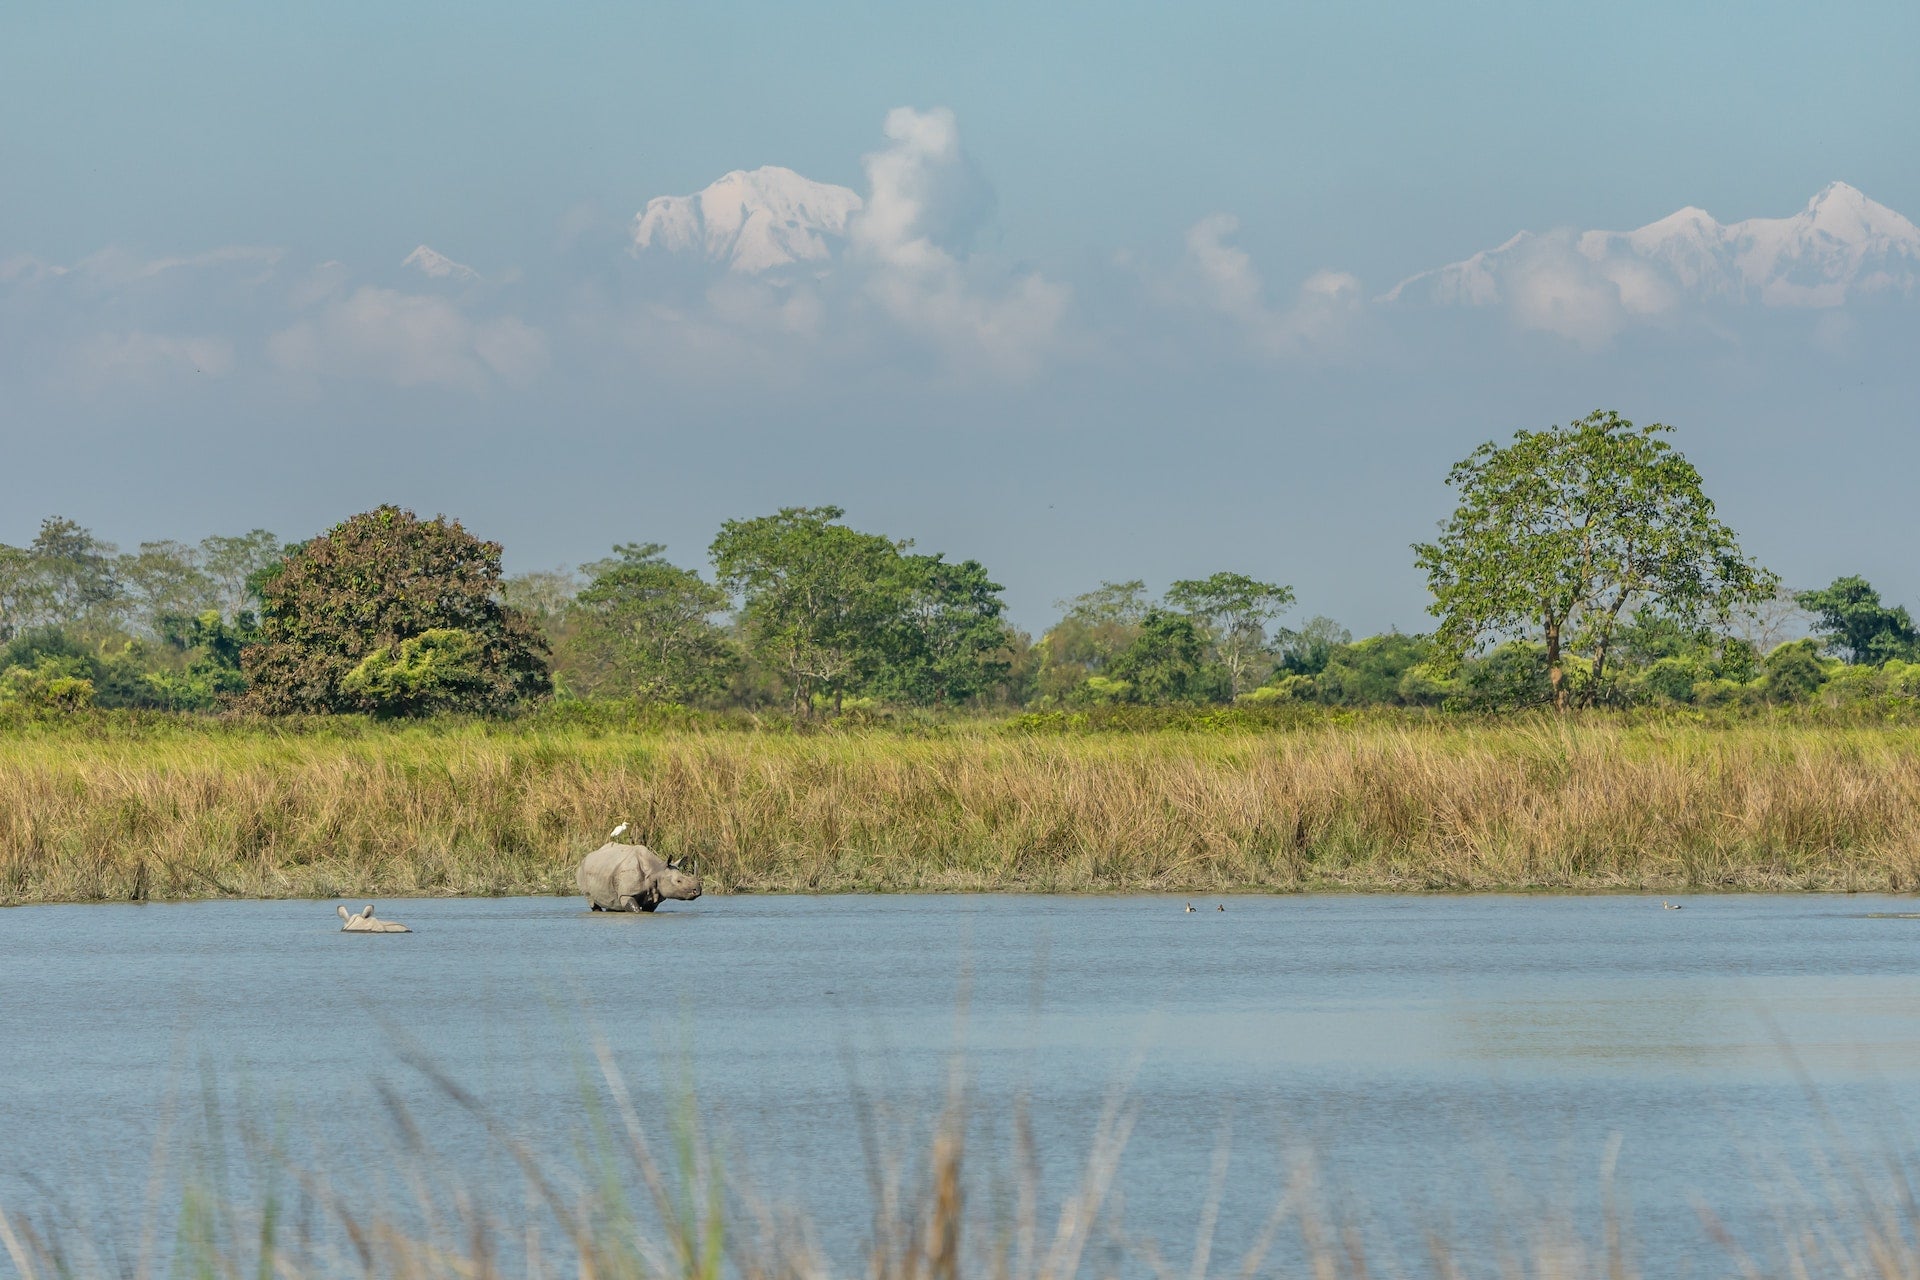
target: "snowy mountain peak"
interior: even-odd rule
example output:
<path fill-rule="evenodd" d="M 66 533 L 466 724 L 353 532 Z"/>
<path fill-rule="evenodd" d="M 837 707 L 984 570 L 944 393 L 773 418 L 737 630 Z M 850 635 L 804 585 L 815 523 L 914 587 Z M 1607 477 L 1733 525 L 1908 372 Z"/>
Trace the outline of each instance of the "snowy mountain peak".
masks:
<path fill-rule="evenodd" d="M 1867 295 L 1920 295 L 1920 227 L 1846 183 L 1834 181 L 1811 198 L 1802 211 L 1786 218 L 1755 218 L 1726 225 L 1692 205 L 1630 232 L 1590 231 L 1535 237 L 1523 232 L 1498 248 L 1400 282 L 1385 300 L 1476 306 L 1540 300 L 1543 287 L 1553 292 L 1547 301 L 1563 309 L 1567 297 L 1579 297 L 1581 307 L 1612 306 L 1636 316 L 1669 311 L 1684 300 L 1750 302 L 1777 307 L 1834 307 Z"/>
<path fill-rule="evenodd" d="M 741 273 L 759 273 L 805 261 L 830 258 L 834 243 L 845 238 L 849 221 L 864 205 L 859 195 L 847 188 L 816 182 L 781 166 L 764 166 L 750 171 L 734 170 L 693 195 L 653 197 L 634 219 L 633 244 L 635 252 L 651 249 L 696 254 Z"/>
<path fill-rule="evenodd" d="M 477 281 L 481 278 L 478 272 L 463 264 L 453 261 L 425 244 L 420 244 L 402 261 L 402 267 L 412 267 L 430 278 L 463 282 Z"/>
<path fill-rule="evenodd" d="M 1843 182 L 1833 182 L 1813 197 L 1800 217 L 1807 219 L 1812 226 L 1838 239 L 1857 241 L 1880 237 L 1892 240 L 1920 241 L 1920 229 L 1899 213 L 1870 199 L 1857 189 Z"/>

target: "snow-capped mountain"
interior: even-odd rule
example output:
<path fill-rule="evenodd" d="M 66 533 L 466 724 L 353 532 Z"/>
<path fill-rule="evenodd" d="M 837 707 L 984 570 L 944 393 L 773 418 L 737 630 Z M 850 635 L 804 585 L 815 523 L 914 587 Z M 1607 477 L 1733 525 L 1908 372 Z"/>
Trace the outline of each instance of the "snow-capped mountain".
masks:
<path fill-rule="evenodd" d="M 741 273 L 760 273 L 805 261 L 830 258 L 835 242 L 845 239 L 850 218 L 862 208 L 862 197 L 848 188 L 816 182 L 784 167 L 764 166 L 751 171 L 732 171 L 694 195 L 656 197 L 634 218 L 633 246 L 636 251 L 652 249 L 696 254 Z"/>
<path fill-rule="evenodd" d="M 401 260 L 400 267 L 410 267 L 435 280 L 455 280 L 464 284 L 480 279 L 480 274 L 465 263 L 456 263 L 444 253 L 423 244 Z"/>
<path fill-rule="evenodd" d="M 402 267 L 412 267 L 430 278 L 460 282 L 471 282 L 480 280 L 480 274 L 470 267 L 450 259 L 425 244 L 421 244 L 402 261 Z"/>
<path fill-rule="evenodd" d="M 1788 218 L 1757 218 L 1723 225 L 1701 209 L 1689 207 L 1631 232 L 1521 233 L 1498 247 L 1401 282 L 1383 300 L 1448 305 L 1484 306 L 1516 301 L 1514 294 L 1548 270 L 1563 278 L 1570 267 L 1585 266 L 1595 282 L 1613 287 L 1624 310 L 1644 314 L 1663 311 L 1683 300 L 1750 302 L 1773 307 L 1832 307 L 1872 295 L 1920 295 L 1920 227 L 1845 183 L 1835 181 L 1813 197 L 1802 211 Z"/>

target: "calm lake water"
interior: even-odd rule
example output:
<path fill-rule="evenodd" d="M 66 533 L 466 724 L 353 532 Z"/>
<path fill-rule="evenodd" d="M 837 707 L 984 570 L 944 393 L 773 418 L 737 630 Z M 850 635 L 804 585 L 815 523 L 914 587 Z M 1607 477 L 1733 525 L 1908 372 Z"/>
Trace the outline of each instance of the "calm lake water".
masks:
<path fill-rule="evenodd" d="M 1611 1138 L 1639 1252 L 1654 1273 L 1724 1274 L 1728 1262 L 1698 1224 L 1701 1202 L 1749 1236 L 1765 1239 L 1785 1176 L 1812 1177 L 1814 1148 L 1875 1160 L 1906 1155 L 1920 1083 L 1920 920 L 1872 917 L 1916 909 L 1913 900 L 1857 897 L 1689 897 L 1682 912 L 1632 897 L 1322 897 L 1185 899 L 906 896 L 708 898 L 647 917 L 588 915 L 567 899 L 382 901 L 381 914 L 413 925 L 411 936 L 343 936 L 331 901 L 28 908 L 0 911 L 0 1204 L 82 1220 L 142 1204 L 155 1133 L 171 1107 L 190 1128 L 209 1082 L 231 1108 L 272 1120 L 341 1174 L 385 1151 L 384 1087 L 422 1119 L 435 1145 L 470 1179 L 518 1188 L 507 1159 L 402 1057 L 410 1043 L 480 1097 L 505 1124 L 564 1162 L 576 1148 L 592 1037 L 605 1037 L 649 1110 L 668 1110 L 672 1081 L 691 1079 L 732 1160 L 768 1198 L 806 1207 L 836 1249 L 856 1243 L 868 1219 L 856 1089 L 896 1142 L 937 1112 L 957 1047 L 966 1062 L 980 1163 L 1004 1169 L 1010 1099 L 1029 1098 L 1054 1190 L 1070 1182 L 1104 1100 L 1122 1083 L 1140 1116 L 1125 1164 L 1126 1220 L 1184 1263 L 1224 1134 L 1231 1152 L 1215 1271 L 1230 1274 L 1300 1152 L 1314 1152 L 1330 1194 L 1406 1257 L 1434 1225 L 1487 1244 L 1558 1206 L 1590 1219 Z"/>

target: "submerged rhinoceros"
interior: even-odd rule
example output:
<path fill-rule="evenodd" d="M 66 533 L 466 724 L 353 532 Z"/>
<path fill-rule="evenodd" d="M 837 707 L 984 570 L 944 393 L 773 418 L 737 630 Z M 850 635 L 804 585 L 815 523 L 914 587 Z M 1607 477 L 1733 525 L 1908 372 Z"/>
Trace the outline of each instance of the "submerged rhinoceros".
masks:
<path fill-rule="evenodd" d="M 701 896 L 701 878 L 680 864 L 664 858 L 642 845 L 609 842 L 585 857 L 578 870 L 577 881 L 581 892 L 588 898 L 593 911 L 654 911 L 663 899 L 692 900 Z"/>
<path fill-rule="evenodd" d="M 374 906 L 368 903 L 359 914 L 350 914 L 344 906 L 337 906 L 337 912 L 343 922 L 342 932 L 389 933 L 412 932 L 408 927 L 397 922 L 378 919 L 374 915 Z"/>

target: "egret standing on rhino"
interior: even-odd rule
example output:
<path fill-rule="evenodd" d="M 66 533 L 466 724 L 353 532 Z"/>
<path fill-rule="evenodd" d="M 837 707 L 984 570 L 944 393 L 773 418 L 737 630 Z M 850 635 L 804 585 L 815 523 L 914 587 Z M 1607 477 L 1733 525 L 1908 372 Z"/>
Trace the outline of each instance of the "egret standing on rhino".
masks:
<path fill-rule="evenodd" d="M 577 872 L 578 889 L 588 898 L 592 911 L 624 911 L 653 912 L 664 899 L 692 901 L 702 895 L 701 878 L 681 862 L 666 860 L 643 845 L 617 843 L 611 841 L 585 857 Z M 625 832 L 628 824 L 622 823 L 611 835 L 616 838 Z"/>

